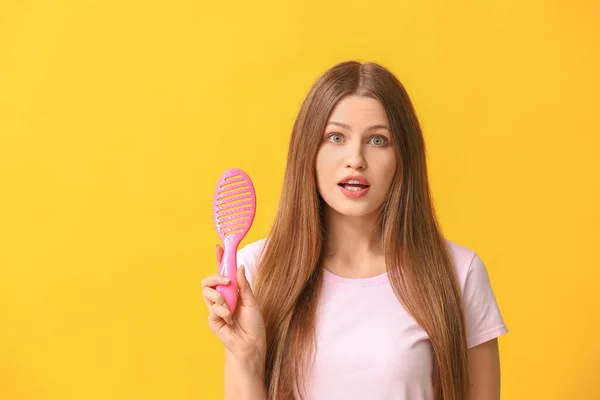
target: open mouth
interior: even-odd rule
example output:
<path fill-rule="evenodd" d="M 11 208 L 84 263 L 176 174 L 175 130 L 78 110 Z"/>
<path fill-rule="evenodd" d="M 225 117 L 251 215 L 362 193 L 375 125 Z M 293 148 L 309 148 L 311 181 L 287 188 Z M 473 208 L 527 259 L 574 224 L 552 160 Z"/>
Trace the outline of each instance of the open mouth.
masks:
<path fill-rule="evenodd" d="M 340 183 L 342 184 L 338 184 L 338 186 L 342 187 L 347 190 L 354 191 L 359 191 L 370 187 L 369 185 L 357 184 L 346 184 Z"/>
<path fill-rule="evenodd" d="M 339 184 L 340 190 L 344 196 L 350 199 L 358 199 L 363 197 L 367 195 L 370 189 L 369 185 L 355 184 Z"/>

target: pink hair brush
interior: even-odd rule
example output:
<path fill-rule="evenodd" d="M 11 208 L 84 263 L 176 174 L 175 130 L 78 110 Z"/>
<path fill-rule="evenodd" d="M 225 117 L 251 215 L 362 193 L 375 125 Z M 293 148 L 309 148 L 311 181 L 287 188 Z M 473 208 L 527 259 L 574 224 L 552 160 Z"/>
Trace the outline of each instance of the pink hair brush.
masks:
<path fill-rule="evenodd" d="M 224 247 L 224 253 L 221 263 L 219 274 L 230 278 L 230 283 L 226 285 L 217 285 L 216 289 L 224 298 L 231 311 L 234 311 L 237 303 L 238 293 L 237 270 L 237 252 L 239 244 L 249 231 L 255 216 L 256 208 L 256 196 L 253 184 L 249 176 L 242 169 L 232 168 L 223 173 L 217 185 L 213 203 L 213 222 Z"/>

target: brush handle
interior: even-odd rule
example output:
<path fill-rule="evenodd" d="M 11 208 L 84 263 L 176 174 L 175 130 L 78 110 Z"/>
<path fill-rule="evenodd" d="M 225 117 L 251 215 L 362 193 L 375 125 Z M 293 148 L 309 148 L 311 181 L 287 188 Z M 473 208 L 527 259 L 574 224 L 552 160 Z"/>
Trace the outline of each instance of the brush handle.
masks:
<path fill-rule="evenodd" d="M 231 242 L 225 241 L 224 248 L 224 254 L 221 263 L 219 274 L 230 279 L 230 283 L 226 285 L 218 285 L 216 289 L 224 298 L 231 312 L 233 313 L 235 309 L 238 297 L 237 266 L 237 245 Z"/>

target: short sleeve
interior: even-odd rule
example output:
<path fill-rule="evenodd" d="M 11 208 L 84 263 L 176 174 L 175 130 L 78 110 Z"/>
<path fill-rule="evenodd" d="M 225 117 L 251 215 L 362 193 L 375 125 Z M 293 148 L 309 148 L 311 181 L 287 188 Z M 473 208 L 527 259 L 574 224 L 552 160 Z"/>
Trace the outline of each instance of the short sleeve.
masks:
<path fill-rule="evenodd" d="M 471 261 L 467 274 L 464 286 L 463 297 L 466 325 L 467 343 L 467 347 L 471 348 L 480 344 L 498 337 L 508 332 L 499 308 L 492 288 L 487 270 L 481 258 L 475 253 Z"/>

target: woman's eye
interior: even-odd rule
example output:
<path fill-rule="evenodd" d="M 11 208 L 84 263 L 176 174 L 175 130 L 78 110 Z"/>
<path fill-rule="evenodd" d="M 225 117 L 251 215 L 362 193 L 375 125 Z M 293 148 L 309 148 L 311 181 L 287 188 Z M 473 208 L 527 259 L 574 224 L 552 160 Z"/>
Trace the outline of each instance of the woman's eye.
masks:
<path fill-rule="evenodd" d="M 342 136 L 340 134 L 332 133 L 334 134 L 330 134 L 328 137 L 329 140 L 335 142 L 333 143 L 338 143 L 342 140 Z M 331 140 L 331 138 L 335 138 L 336 137 L 340 138 L 340 140 Z"/>
<path fill-rule="evenodd" d="M 378 146 L 382 146 L 387 143 L 387 139 L 381 136 L 376 136 L 372 138 L 373 143 Z M 378 141 L 378 143 L 375 143 L 375 141 Z"/>

